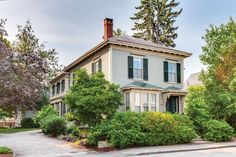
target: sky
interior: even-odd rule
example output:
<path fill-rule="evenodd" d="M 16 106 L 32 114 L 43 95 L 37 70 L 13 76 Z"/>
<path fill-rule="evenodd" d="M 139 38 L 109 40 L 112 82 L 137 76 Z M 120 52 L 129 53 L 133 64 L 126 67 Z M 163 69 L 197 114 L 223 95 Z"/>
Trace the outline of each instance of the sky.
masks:
<path fill-rule="evenodd" d="M 133 22 L 130 18 L 135 12 L 135 6 L 140 5 L 140 0 L 0 0 L 0 19 L 7 19 L 6 28 L 8 32 L 8 40 L 14 40 L 17 30 L 17 25 L 24 25 L 28 18 L 32 23 L 33 29 L 41 41 L 46 43 L 47 48 L 54 48 L 58 51 L 59 63 L 65 66 L 72 62 L 84 53 L 102 41 L 103 31 L 103 19 L 106 17 L 114 19 L 114 28 L 120 28 L 126 31 L 127 35 L 132 35 Z M 177 46 L 176 49 L 183 50 L 192 53 L 191 57 L 185 59 L 185 79 L 192 73 L 201 71 L 204 67 L 199 60 L 199 56 L 202 52 L 201 49 L 204 44 L 202 38 L 210 24 L 219 25 L 228 21 L 229 17 L 236 18 L 236 0 L 176 0 L 180 3 L 179 7 L 183 8 L 183 12 L 176 20 L 175 26 L 180 27 L 177 31 L 178 37 L 175 41 Z"/>

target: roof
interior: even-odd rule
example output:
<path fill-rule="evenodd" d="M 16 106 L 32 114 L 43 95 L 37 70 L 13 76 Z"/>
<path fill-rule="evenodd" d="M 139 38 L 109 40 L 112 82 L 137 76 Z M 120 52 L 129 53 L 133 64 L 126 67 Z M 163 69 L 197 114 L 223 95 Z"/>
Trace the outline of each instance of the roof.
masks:
<path fill-rule="evenodd" d="M 91 49 L 85 53 L 77 59 L 63 69 L 64 72 L 67 72 L 72 68 L 87 58 L 95 53 L 99 50 L 105 47 L 110 44 L 112 45 L 116 45 L 129 47 L 134 48 L 146 50 L 159 53 L 174 55 L 185 57 L 188 57 L 192 55 L 192 54 L 187 52 L 178 50 L 171 48 L 165 47 L 161 45 L 154 43 L 151 41 L 147 41 L 142 39 L 138 39 L 130 36 L 123 36 L 121 37 L 112 37 L 105 41 L 103 41 L 96 46 Z M 53 80 L 60 76 L 60 75 L 53 79 Z"/>
<path fill-rule="evenodd" d="M 138 39 L 130 36 L 124 35 L 126 36 L 118 37 L 114 37 L 109 39 L 109 42 L 115 44 L 126 46 L 128 46 L 136 48 L 140 48 L 153 51 L 157 51 L 161 53 L 165 53 L 177 55 L 185 57 L 188 57 L 192 55 L 191 53 L 174 49 L 172 48 L 166 47 L 159 44 L 154 43 L 151 41 L 150 40 L 148 41 L 142 39 Z"/>
<path fill-rule="evenodd" d="M 189 76 L 185 83 L 185 88 L 189 87 L 187 86 L 198 85 L 202 85 L 202 81 L 198 78 L 200 78 L 200 74 L 202 73 L 198 72 L 196 73 L 194 73 Z"/>
<path fill-rule="evenodd" d="M 159 90 L 163 90 L 163 88 L 153 85 L 143 82 L 139 82 L 135 81 L 136 82 L 133 82 L 121 88 L 124 89 L 128 89 L 132 88 L 141 89 L 148 89 Z"/>
<path fill-rule="evenodd" d="M 168 86 L 168 87 L 164 89 L 166 90 L 181 90 L 181 88 L 173 86 Z"/>
<path fill-rule="evenodd" d="M 113 37 L 107 40 L 100 43 L 96 46 L 87 52 L 70 64 L 64 68 L 64 71 L 66 71 L 73 67 L 73 66 L 77 64 L 81 61 L 89 56 L 100 49 L 108 45 L 109 44 L 111 44 L 123 46 L 127 46 L 135 48 L 140 48 L 149 50 L 153 51 L 157 51 L 160 53 L 164 53 L 176 55 L 187 57 L 191 56 L 191 53 L 190 53 L 183 51 L 177 50 L 172 48 L 168 48 L 152 42 L 141 39 L 137 39 L 133 37 L 127 36 L 124 36 L 120 37 Z"/>

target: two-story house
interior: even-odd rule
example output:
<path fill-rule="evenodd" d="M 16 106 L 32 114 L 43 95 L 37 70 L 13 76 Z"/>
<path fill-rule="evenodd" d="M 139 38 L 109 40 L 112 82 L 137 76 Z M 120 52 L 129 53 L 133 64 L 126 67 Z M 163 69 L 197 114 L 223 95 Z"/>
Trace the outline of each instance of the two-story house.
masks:
<path fill-rule="evenodd" d="M 183 90 L 184 82 L 184 59 L 192 55 L 190 53 L 166 47 L 147 41 L 141 39 L 137 39 L 129 36 L 115 37 L 112 36 L 113 28 L 113 20 L 106 18 L 104 21 L 104 41 L 103 41 L 70 64 L 64 68 L 63 72 L 51 81 L 51 90 L 50 103 L 54 105 L 59 111 L 59 115 L 64 115 L 67 111 L 67 106 L 64 104 L 63 99 L 69 89 L 73 84 L 73 72 L 81 68 L 87 69 L 88 73 L 91 74 L 100 70 L 105 74 L 105 79 L 115 84 L 119 84 L 124 95 L 124 105 L 118 109 L 122 112 L 129 110 L 137 112 L 148 111 L 172 112 L 183 113 L 184 111 L 184 98 L 187 92 Z"/>

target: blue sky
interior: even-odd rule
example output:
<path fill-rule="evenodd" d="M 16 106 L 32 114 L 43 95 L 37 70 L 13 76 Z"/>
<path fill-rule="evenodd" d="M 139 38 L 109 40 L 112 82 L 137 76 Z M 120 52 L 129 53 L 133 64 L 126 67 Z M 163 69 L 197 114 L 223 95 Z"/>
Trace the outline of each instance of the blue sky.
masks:
<path fill-rule="evenodd" d="M 24 25 L 26 20 L 30 19 L 33 25 L 34 30 L 40 39 L 47 42 L 46 44 L 48 48 L 55 48 L 59 54 L 59 62 L 64 65 L 67 65 L 91 48 L 102 41 L 103 31 L 103 20 L 105 17 L 114 18 L 114 28 L 119 27 L 127 32 L 127 34 L 132 35 L 131 29 L 134 23 L 129 19 L 133 15 L 135 11 L 134 7 L 139 4 L 139 0 L 7 0 L 5 1 L 0 1 L 0 18 L 8 19 L 6 27 L 9 35 L 10 40 L 14 39 L 16 32 L 16 25 Z M 176 26 L 179 26 L 178 33 L 178 37 L 176 41 L 177 46 L 176 49 L 184 50 L 193 53 L 193 55 L 185 61 L 185 79 L 192 73 L 200 71 L 203 67 L 199 59 L 199 55 L 201 52 L 201 47 L 205 44 L 201 38 L 205 33 L 205 29 L 209 27 L 209 24 L 219 25 L 219 24 L 227 22 L 230 16 L 236 17 L 236 12 L 235 8 L 236 4 L 236 0 L 179 0 L 183 11 L 181 15 L 177 19 Z"/>

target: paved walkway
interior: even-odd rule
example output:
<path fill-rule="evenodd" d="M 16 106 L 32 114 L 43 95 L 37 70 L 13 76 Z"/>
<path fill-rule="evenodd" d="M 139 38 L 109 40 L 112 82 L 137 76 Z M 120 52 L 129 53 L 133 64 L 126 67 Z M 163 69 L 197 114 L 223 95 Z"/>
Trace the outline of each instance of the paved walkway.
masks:
<path fill-rule="evenodd" d="M 223 148 L 236 150 L 236 142 L 218 143 L 193 144 L 188 144 L 169 146 L 159 146 L 147 147 L 133 148 L 116 151 L 108 152 L 97 152 L 85 149 L 79 148 L 75 148 L 70 145 L 67 142 L 53 138 L 44 135 L 39 131 L 27 131 L 29 132 L 24 132 L 12 134 L 0 134 L 0 145 L 8 146 L 12 148 L 16 153 L 16 157 L 76 157 L 74 156 L 81 157 L 79 156 L 86 157 L 118 157 L 141 156 L 153 156 L 153 157 L 158 155 L 159 157 L 176 156 L 179 154 L 193 154 L 196 152 L 203 152 L 209 151 L 213 152 L 216 151 L 223 150 Z"/>

